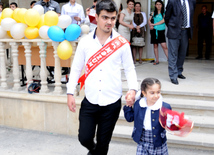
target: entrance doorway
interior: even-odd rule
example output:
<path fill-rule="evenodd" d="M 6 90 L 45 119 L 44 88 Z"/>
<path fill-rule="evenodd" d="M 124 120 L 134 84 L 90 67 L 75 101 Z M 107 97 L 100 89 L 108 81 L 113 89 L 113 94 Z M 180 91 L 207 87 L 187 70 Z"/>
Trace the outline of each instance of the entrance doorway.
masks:
<path fill-rule="evenodd" d="M 196 58 L 198 55 L 198 46 L 197 48 L 198 40 L 198 16 L 201 12 L 201 8 L 204 4 L 205 6 L 206 4 L 208 12 L 213 13 L 214 8 L 214 4 L 213 0 L 197 0 L 196 2 L 196 6 L 194 16 L 193 22 L 194 26 L 193 32 L 193 36 L 192 40 L 189 41 L 189 49 L 187 54 L 188 58 Z M 213 36 L 212 43 L 212 49 L 210 57 L 212 59 L 214 59 L 214 38 Z M 203 52 L 203 56 L 205 55 L 206 45 L 204 41 Z"/>

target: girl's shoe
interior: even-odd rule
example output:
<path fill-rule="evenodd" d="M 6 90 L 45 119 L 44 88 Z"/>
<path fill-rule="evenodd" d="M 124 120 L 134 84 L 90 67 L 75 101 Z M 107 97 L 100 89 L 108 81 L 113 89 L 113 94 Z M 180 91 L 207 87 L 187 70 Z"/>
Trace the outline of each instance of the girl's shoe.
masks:
<path fill-rule="evenodd" d="M 154 62 L 153 65 L 158 65 L 160 63 L 158 62 Z"/>

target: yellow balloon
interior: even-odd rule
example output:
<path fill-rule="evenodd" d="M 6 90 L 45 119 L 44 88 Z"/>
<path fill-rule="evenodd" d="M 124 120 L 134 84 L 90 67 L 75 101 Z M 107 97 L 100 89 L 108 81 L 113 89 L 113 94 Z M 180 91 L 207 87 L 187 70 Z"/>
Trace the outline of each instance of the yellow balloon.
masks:
<path fill-rule="evenodd" d="M 18 20 L 22 23 L 26 24 L 24 18 L 25 14 L 27 10 L 28 9 L 22 8 L 18 11 L 17 16 L 18 14 Z"/>
<path fill-rule="evenodd" d="M 47 11 L 49 12 L 46 12 L 44 17 L 45 23 L 45 25 L 50 26 L 50 27 L 53 26 L 57 25 L 58 23 L 59 18 L 58 20 L 58 14 L 56 12 L 52 11 Z"/>
<path fill-rule="evenodd" d="M 43 16 L 42 14 L 39 22 L 37 26 L 39 28 L 45 25 L 44 17 L 45 15 L 43 13 Z"/>
<path fill-rule="evenodd" d="M 30 27 L 26 28 L 24 32 L 25 36 L 29 39 L 34 39 L 38 37 L 39 35 L 39 29 L 36 27 Z"/>
<path fill-rule="evenodd" d="M 65 40 L 59 44 L 57 48 L 57 53 L 60 59 L 65 60 L 69 59 L 71 57 L 72 53 L 72 46 L 69 41 Z"/>
<path fill-rule="evenodd" d="M 20 9 L 21 8 L 17 8 L 13 11 L 12 18 L 17 22 L 21 22 L 18 17 L 18 12 Z"/>
<path fill-rule="evenodd" d="M 33 26 L 37 26 L 39 24 L 40 18 L 41 18 L 39 13 L 37 13 L 39 12 L 33 9 L 28 9 L 25 14 L 24 17 L 24 19 L 27 25 L 33 27 Z"/>
<path fill-rule="evenodd" d="M 3 9 L 1 17 L 1 19 L 8 18 L 12 18 L 13 10 L 9 8 L 4 8 L 6 9 Z"/>
<path fill-rule="evenodd" d="M 10 31 L 7 31 L 8 36 L 12 38 Z"/>

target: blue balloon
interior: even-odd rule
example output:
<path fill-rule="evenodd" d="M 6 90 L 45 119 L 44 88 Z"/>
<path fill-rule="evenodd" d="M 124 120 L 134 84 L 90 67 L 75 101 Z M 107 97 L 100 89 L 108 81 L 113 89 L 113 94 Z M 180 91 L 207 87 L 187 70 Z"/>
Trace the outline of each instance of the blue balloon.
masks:
<path fill-rule="evenodd" d="M 79 37 L 81 33 L 81 29 L 79 25 L 75 24 L 72 24 L 68 26 L 65 31 L 65 36 L 66 40 L 70 41 L 74 41 L 75 40 Z"/>
<path fill-rule="evenodd" d="M 65 34 L 63 30 L 58 26 L 51 26 L 48 30 L 48 32 L 47 32 L 50 39 L 57 42 L 61 42 L 65 40 Z"/>

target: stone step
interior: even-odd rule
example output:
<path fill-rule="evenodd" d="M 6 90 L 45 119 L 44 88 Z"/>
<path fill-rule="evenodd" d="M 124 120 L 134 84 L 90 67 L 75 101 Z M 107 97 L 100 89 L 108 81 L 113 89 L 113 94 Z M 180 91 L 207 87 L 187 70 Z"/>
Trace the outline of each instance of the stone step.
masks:
<path fill-rule="evenodd" d="M 163 100 L 171 105 L 173 110 L 180 111 L 178 112 L 183 112 L 187 115 L 204 116 L 214 117 L 214 102 L 212 101 L 203 100 L 185 99 L 180 99 L 164 97 L 164 99 Z"/>
<path fill-rule="evenodd" d="M 213 150 L 214 152 L 214 143 L 213 138 L 214 140 L 214 134 L 202 133 L 197 133 L 191 132 L 188 136 L 184 137 L 179 137 L 171 134 L 167 132 L 167 140 L 168 138 L 167 144 L 172 147 L 190 148 L 194 148 L 204 150 Z M 133 127 L 120 125 L 117 125 L 114 130 L 113 135 L 113 139 L 116 139 L 122 141 L 132 141 L 132 138 L 131 138 Z"/>

